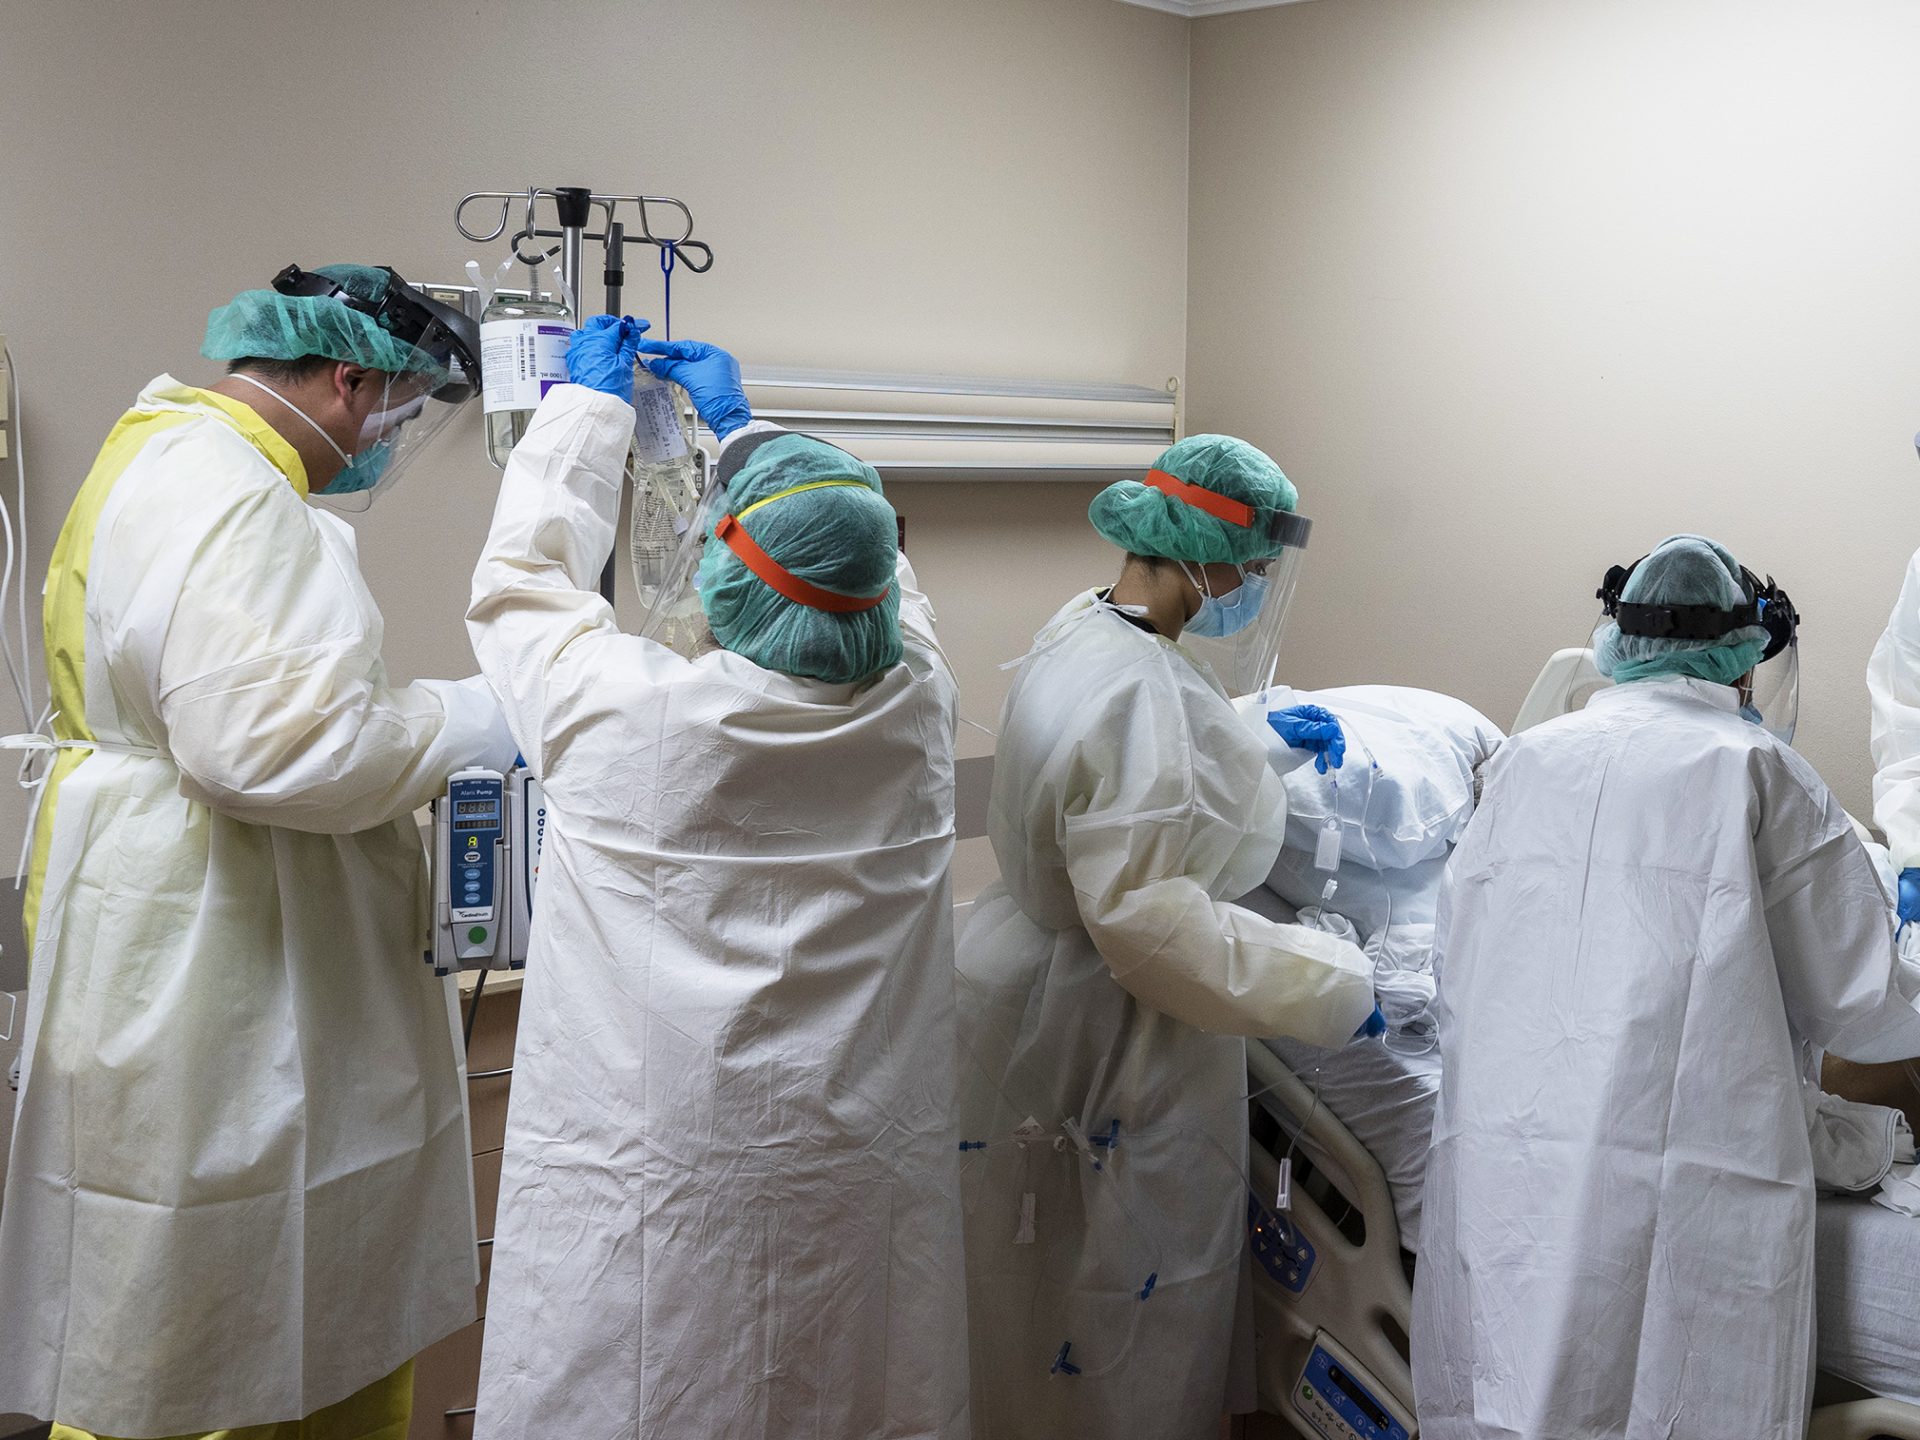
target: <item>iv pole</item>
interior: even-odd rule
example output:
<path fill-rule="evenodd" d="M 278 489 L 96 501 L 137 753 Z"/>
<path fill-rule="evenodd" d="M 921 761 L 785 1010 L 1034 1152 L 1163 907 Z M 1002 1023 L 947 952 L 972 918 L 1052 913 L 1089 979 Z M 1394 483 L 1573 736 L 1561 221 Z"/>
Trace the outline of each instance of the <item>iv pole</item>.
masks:
<path fill-rule="evenodd" d="M 713 253 L 706 243 L 692 239 L 694 221 L 688 206 L 674 197 L 638 195 L 598 195 L 583 187 L 533 188 L 520 192 L 472 192 L 456 204 L 455 225 L 464 239 L 477 244 L 491 243 L 506 233 L 514 200 L 525 200 L 524 225 L 509 241 L 515 260 L 532 268 L 559 254 L 562 283 L 573 299 L 577 318 L 584 320 L 583 251 L 586 240 L 602 242 L 605 250 L 603 277 L 606 311 L 620 313 L 624 276 L 624 246 L 644 243 L 668 252 L 664 258 L 702 275 L 712 267 Z M 476 233 L 463 218 L 467 206 L 477 200 L 499 200 L 499 220 L 489 232 Z M 653 227 L 649 205 L 676 210 L 684 223 L 678 237 L 658 234 Z M 473 1027 L 488 971 L 481 970 L 465 1019 L 466 1043 L 471 1047 Z M 610 553 L 600 579 L 600 593 L 610 606 L 614 603 L 614 560 Z M 538 201 L 543 197 L 553 200 L 558 229 L 543 229 L 537 223 Z M 638 233 L 634 235 L 617 215 L 627 205 L 637 213 Z M 559 240 L 559 245 L 530 253 L 521 247 L 528 241 Z M 596 208 L 603 215 L 603 227 L 598 233 L 586 230 Z M 510 1074 L 509 1068 L 469 1074 L 468 1080 Z M 446 1418 L 473 1415 L 473 1406 L 446 1410 Z"/>
<path fill-rule="evenodd" d="M 602 195 L 583 187 L 529 188 L 521 192 L 470 192 L 456 205 L 455 222 L 460 234 L 471 243 L 488 244 L 506 233 L 514 200 L 524 200 L 524 224 L 509 242 L 515 260 L 532 268 L 559 254 L 562 282 L 574 300 L 577 318 L 584 323 L 583 250 L 585 241 L 601 241 L 606 255 L 603 276 L 606 311 L 619 314 L 624 283 L 624 250 L 628 244 L 645 244 L 667 251 L 671 261 L 701 275 L 711 268 L 714 253 L 706 243 L 692 238 L 694 223 L 690 208 L 678 198 L 653 195 Z M 491 230 L 477 234 L 463 218 L 469 204 L 483 200 L 499 200 L 499 219 Z M 677 212 L 681 222 L 678 235 L 656 233 L 650 207 Z M 558 228 L 542 228 L 537 224 L 539 203 L 543 197 L 552 200 Z M 611 605 L 614 593 L 614 566 L 611 554 L 601 576 L 600 593 Z M 528 241 L 557 240 L 559 245 L 530 252 L 522 247 Z M 628 224 L 617 217 L 627 206 L 637 221 L 637 233 L 629 233 Z M 596 232 L 587 229 L 596 210 L 602 215 L 602 228 Z"/>

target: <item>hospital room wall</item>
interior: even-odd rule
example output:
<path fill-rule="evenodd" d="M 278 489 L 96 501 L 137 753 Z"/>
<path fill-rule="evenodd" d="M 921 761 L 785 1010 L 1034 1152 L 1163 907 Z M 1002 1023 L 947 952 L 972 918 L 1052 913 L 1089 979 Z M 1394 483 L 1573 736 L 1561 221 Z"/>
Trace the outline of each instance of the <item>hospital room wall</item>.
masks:
<path fill-rule="evenodd" d="M 17 8 L 0 43 L 0 322 L 22 366 L 31 468 L 30 539 L 37 570 L 99 442 L 142 384 L 159 371 L 210 378 L 197 352 L 208 308 L 293 260 L 375 259 L 418 279 L 459 279 L 466 258 L 505 254 L 461 241 L 451 223 L 455 199 L 470 189 L 574 183 L 683 196 L 719 257 L 710 276 L 681 275 L 674 289 L 674 332 L 726 343 L 750 363 L 1161 384 L 1184 363 L 1187 23 L 1108 0 L 701 0 L 576 0 L 554 5 L 218 0 L 180 7 L 71 2 Z M 1007 682 L 999 670 L 1066 593 L 1110 569 L 1112 555 L 1084 526 L 1087 485 L 896 486 L 972 714 L 991 721 Z M 472 672 L 461 612 L 497 480 L 483 462 L 476 419 L 358 524 L 366 573 L 387 617 L 387 660 L 396 677 Z M 658 320 L 659 275 L 651 256 L 633 261 L 626 308 Z M 0 834 L 15 834 L 25 815 L 10 786 L 0 790 Z"/>
<path fill-rule="evenodd" d="M 1801 748 L 1862 819 L 1870 807 L 1864 667 L 1920 536 L 1920 474 L 1911 439 L 1920 420 L 1920 186 L 1914 183 L 1920 8 L 1903 0 L 1395 0 L 1328 0 L 1196 21 L 1192 57 L 1189 386 L 1191 428 L 1238 431 L 1271 450 L 1296 479 L 1317 528 L 1282 656 L 1284 673 L 1306 685 L 1385 680 L 1451 690 L 1508 723 L 1547 653 L 1586 636 L 1601 573 L 1675 530 L 1704 530 L 1786 585 L 1805 611 Z"/>

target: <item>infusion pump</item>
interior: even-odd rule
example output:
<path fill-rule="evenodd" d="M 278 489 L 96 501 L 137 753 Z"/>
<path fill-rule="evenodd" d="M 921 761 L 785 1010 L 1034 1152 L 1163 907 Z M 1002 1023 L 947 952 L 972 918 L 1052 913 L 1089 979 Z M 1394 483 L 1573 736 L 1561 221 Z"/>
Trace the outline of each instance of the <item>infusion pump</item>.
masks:
<path fill-rule="evenodd" d="M 458 970 L 503 970 L 524 968 L 548 812 L 540 782 L 522 766 L 505 773 L 482 769 L 465 769 L 449 777 L 444 793 L 433 801 L 433 936 L 426 960 L 439 976 Z"/>

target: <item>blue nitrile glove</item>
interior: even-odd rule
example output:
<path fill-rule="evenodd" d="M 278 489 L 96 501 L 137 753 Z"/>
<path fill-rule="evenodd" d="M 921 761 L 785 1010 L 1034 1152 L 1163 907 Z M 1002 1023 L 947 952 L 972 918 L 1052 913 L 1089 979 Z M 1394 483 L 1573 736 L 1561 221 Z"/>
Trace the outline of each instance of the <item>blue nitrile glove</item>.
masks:
<path fill-rule="evenodd" d="M 1317 705 L 1303 704 L 1272 711 L 1266 717 L 1269 724 L 1289 746 L 1314 753 L 1317 773 L 1325 774 L 1330 767 L 1337 769 L 1343 765 L 1345 746 L 1344 735 L 1338 720 L 1331 711 Z"/>
<path fill-rule="evenodd" d="M 644 320 L 603 314 L 593 317 L 571 336 L 567 352 L 568 377 L 571 382 L 599 391 L 632 404 L 638 343 L 650 324 Z"/>
<path fill-rule="evenodd" d="M 1908 923 L 1920 917 L 1920 868 L 1910 868 L 1900 871 L 1897 888 L 1897 912 L 1902 928 Z"/>
<path fill-rule="evenodd" d="M 710 343 L 695 341 L 642 341 L 637 348 L 642 355 L 660 357 L 644 361 L 656 377 L 676 383 L 686 391 L 700 419 L 717 438 L 723 439 L 752 420 L 751 410 L 743 389 L 738 365 L 732 354 Z"/>
<path fill-rule="evenodd" d="M 1378 1038 L 1386 1033 L 1387 1023 L 1380 1007 L 1376 1004 L 1372 1012 L 1355 1033 L 1353 1039 L 1358 1040 L 1362 1038 Z"/>

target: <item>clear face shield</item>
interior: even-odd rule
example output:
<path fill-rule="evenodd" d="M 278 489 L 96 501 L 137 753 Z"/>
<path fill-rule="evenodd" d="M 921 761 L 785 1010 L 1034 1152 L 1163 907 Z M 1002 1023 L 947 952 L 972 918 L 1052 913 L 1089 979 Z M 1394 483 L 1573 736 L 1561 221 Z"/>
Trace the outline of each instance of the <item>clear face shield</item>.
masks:
<path fill-rule="evenodd" d="M 1632 566 L 1610 569 L 1598 595 L 1604 606 L 1589 641 L 1589 648 L 1597 648 L 1605 631 L 1617 623 L 1624 634 L 1708 643 L 1741 629 L 1757 627 L 1766 631 L 1765 649 L 1751 671 L 1733 681 L 1741 715 L 1790 745 L 1797 725 L 1799 690 L 1797 634 L 1799 616 L 1788 594 L 1769 577 L 1763 579 L 1742 566 L 1741 577 L 1746 599 L 1731 612 L 1702 606 L 1655 606 L 1626 603 L 1621 597 Z"/>
<path fill-rule="evenodd" d="M 372 317 L 407 350 L 400 370 L 372 372 L 383 376 L 382 394 L 362 427 L 358 443 L 344 469 L 313 497 L 340 511 L 359 512 L 367 509 L 480 393 L 478 326 L 464 313 L 417 292 L 389 268 L 387 289 L 379 301 L 365 300 L 324 276 L 289 266 L 272 282 L 279 293 L 294 295 L 327 295 Z"/>
<path fill-rule="evenodd" d="M 1788 642 L 1779 653 L 1761 661 L 1738 686 L 1741 696 L 1741 714 L 1762 726 L 1784 743 L 1791 745 L 1797 723 L 1799 695 L 1798 639 Z"/>
<path fill-rule="evenodd" d="M 1283 511 L 1273 517 L 1270 535 L 1278 551 L 1274 556 L 1243 563 L 1241 588 L 1217 594 L 1189 621 L 1180 638 L 1179 645 L 1207 666 L 1232 698 L 1263 691 L 1273 684 L 1284 623 L 1298 578 L 1312 524 L 1307 518 Z M 1203 596 L 1207 597 L 1207 578 L 1198 565 L 1183 567 Z"/>
<path fill-rule="evenodd" d="M 324 489 L 313 492 L 312 498 L 343 513 L 361 513 L 369 508 L 458 416 L 478 391 L 470 388 L 459 399 L 447 399 L 447 385 L 434 386 L 431 376 L 405 373 L 388 376 L 380 400 L 363 425 L 359 443 L 347 465 Z"/>

